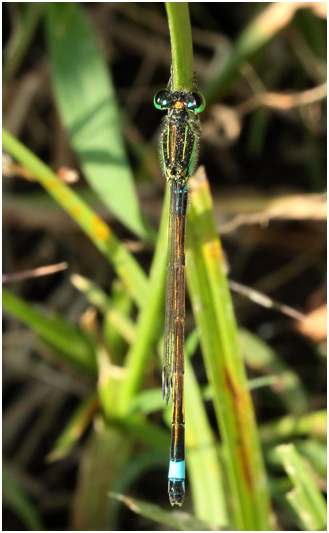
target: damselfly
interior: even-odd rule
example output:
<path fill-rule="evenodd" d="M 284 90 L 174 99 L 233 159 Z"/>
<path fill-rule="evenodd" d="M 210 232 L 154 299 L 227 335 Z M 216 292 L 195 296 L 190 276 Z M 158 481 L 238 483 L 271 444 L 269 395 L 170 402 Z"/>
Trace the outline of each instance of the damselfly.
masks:
<path fill-rule="evenodd" d="M 184 341 L 185 319 L 185 230 L 188 190 L 188 181 L 196 165 L 198 148 L 198 142 L 201 132 L 200 121 L 198 115 L 205 107 L 205 100 L 199 92 L 173 91 L 171 81 L 166 89 L 158 91 L 154 98 L 154 104 L 157 109 L 169 111 L 164 121 L 160 139 L 160 152 L 163 171 L 171 189 L 169 223 L 166 297 L 165 310 L 165 329 L 164 356 L 162 380 L 163 396 L 168 406 L 169 397 L 172 396 L 173 402 L 172 429 L 168 481 L 168 492 L 171 505 L 183 505 L 185 493 L 185 449 L 184 376 Z"/>

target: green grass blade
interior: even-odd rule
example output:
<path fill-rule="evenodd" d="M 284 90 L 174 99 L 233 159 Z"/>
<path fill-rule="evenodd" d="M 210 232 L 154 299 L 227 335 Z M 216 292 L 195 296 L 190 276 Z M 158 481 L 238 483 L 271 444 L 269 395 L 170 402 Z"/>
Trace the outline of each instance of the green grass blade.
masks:
<path fill-rule="evenodd" d="M 199 520 L 193 516 L 181 511 L 165 511 L 155 505 L 119 494 L 109 493 L 110 497 L 122 502 L 130 509 L 134 512 L 143 516 L 160 524 L 171 528 L 175 531 L 209 531 L 214 530 L 214 527 Z"/>
<path fill-rule="evenodd" d="M 134 323 L 127 317 L 113 306 L 109 297 L 95 284 L 86 278 L 76 274 L 71 276 L 71 281 L 74 286 L 85 295 L 88 301 L 107 318 L 108 322 L 112 324 L 116 329 L 128 343 L 132 343 L 136 335 Z"/>
<path fill-rule="evenodd" d="M 92 418 L 98 407 L 99 403 L 98 396 L 94 393 L 86 398 L 77 408 L 64 429 L 56 441 L 51 451 L 47 456 L 47 461 L 50 462 L 61 460 L 68 456 L 71 451 L 83 434 L 90 423 Z"/>
<path fill-rule="evenodd" d="M 98 193 L 100 198 L 122 223 L 138 235 L 150 239 L 151 231 L 144 222 L 139 206 L 132 174 L 124 146 L 120 124 L 120 116 L 116 101 L 116 97 L 109 71 L 96 39 L 96 34 L 84 13 L 83 7 L 78 2 L 68 2 L 60 3 L 52 2 L 47 4 L 47 34 L 50 53 L 51 67 L 56 97 L 62 120 L 68 132 L 74 148 L 79 156 L 85 176 L 93 189 Z"/>
<path fill-rule="evenodd" d="M 130 406 L 131 412 L 136 413 L 150 414 L 151 413 L 162 410 L 164 406 L 163 396 L 162 393 L 162 389 L 159 387 L 155 389 L 150 389 L 144 390 L 134 396 L 131 402 Z"/>
<path fill-rule="evenodd" d="M 193 87 L 193 79 L 194 75 L 193 62 L 193 53 L 191 27 L 189 16 L 188 3 L 184 2 L 165 2 L 167 13 L 171 40 L 172 62 L 173 90 L 179 90 L 183 89 L 190 91 Z"/>
<path fill-rule="evenodd" d="M 240 329 L 239 334 L 240 342 L 244 358 L 246 362 L 252 369 L 263 373 L 275 375 L 276 379 L 273 384 L 272 388 L 275 393 L 279 395 L 286 407 L 287 411 L 293 414 L 301 414 L 309 409 L 309 404 L 307 395 L 297 374 L 280 358 L 278 354 L 263 341 L 249 331 Z"/>
<path fill-rule="evenodd" d="M 144 296 L 144 305 L 138 316 L 136 337 L 127 354 L 125 369 L 126 369 L 126 376 L 121 389 L 118 407 L 121 414 L 126 413 L 130 408 L 129 404 L 141 386 L 146 369 L 147 364 L 152 354 L 152 347 L 158 336 L 160 326 L 163 321 L 163 314 L 165 283 L 166 273 L 167 251 L 168 220 L 169 208 L 169 187 L 167 187 L 156 248 L 150 271 L 148 290 Z"/>
<path fill-rule="evenodd" d="M 142 476 L 145 476 L 147 472 L 151 472 L 155 470 L 163 469 L 167 468 L 167 455 L 162 452 L 149 450 L 136 454 L 136 452 L 122 472 L 120 477 L 114 485 L 113 483 L 112 493 L 126 494 L 134 483 L 138 482 Z M 111 513 L 111 517 L 120 515 L 120 511 L 122 508 L 120 501 L 110 497 Z M 117 531 L 119 526 L 118 526 L 113 530 Z"/>
<path fill-rule="evenodd" d="M 119 429 L 134 440 L 147 446 L 157 451 L 168 453 L 170 442 L 170 433 L 154 423 L 149 421 L 138 415 L 132 415 L 125 417 L 115 418 L 110 421 L 112 426 Z"/>
<path fill-rule="evenodd" d="M 3 504 L 11 509 L 15 513 L 17 514 L 20 519 L 25 525 L 27 530 L 36 531 L 43 531 L 44 529 L 38 514 L 25 492 L 21 487 L 11 469 L 10 465 L 4 464 L 3 463 L 2 470 L 3 503 Z"/>
<path fill-rule="evenodd" d="M 118 279 L 113 281 L 110 294 L 110 301 L 118 316 L 118 321 L 115 323 L 111 321 L 111 311 L 105 312 L 103 323 L 102 332 L 105 345 L 109 347 L 113 356 L 113 360 L 115 364 L 122 364 L 126 350 L 126 342 L 131 343 L 134 337 L 134 326 L 130 318 L 133 307 L 133 303 L 122 282 Z M 120 333 L 118 329 L 119 323 L 121 327 L 125 324 Z M 129 326 L 129 337 L 128 335 L 128 324 Z"/>
<path fill-rule="evenodd" d="M 224 271 L 220 245 L 213 215 L 211 198 L 204 171 L 201 168 L 190 184 L 191 207 L 188 213 L 187 246 L 187 279 L 195 318 L 199 329 L 201 345 L 209 381 L 213 388 L 215 409 L 222 438 L 226 464 L 230 485 L 235 525 L 239 530 L 270 530 L 269 519 L 269 498 L 252 403 L 243 364 L 231 299 Z"/>
<path fill-rule="evenodd" d="M 304 440 L 299 440 L 295 442 L 296 449 L 301 455 L 307 459 L 314 469 L 319 476 L 326 480 L 327 476 L 327 443 L 311 439 Z"/>
<path fill-rule="evenodd" d="M 185 365 L 186 423 L 185 437 L 186 439 L 186 454 L 187 466 L 195 514 L 198 519 L 218 524 L 223 530 L 228 523 L 226 503 L 222 481 L 223 477 L 220 466 L 218 449 L 210 426 L 203 401 L 189 358 L 186 356 Z"/>
<path fill-rule="evenodd" d="M 61 206 L 73 218 L 94 244 L 113 266 L 117 274 L 122 280 L 135 301 L 142 307 L 145 300 L 145 294 L 147 290 L 147 279 L 140 266 L 113 233 L 107 224 L 90 209 L 71 188 L 59 180 L 55 173 L 27 148 L 3 128 L 3 147 L 16 159 L 23 165 L 30 170 L 39 182 Z"/>
<path fill-rule="evenodd" d="M 72 507 L 72 517 L 71 530 L 76 531 L 114 531 L 115 519 L 112 515 L 108 497 L 108 493 L 117 483 L 125 469 L 132 453 L 132 441 L 115 428 L 107 428 L 100 417 L 94 424 L 94 430 L 84 448 L 79 465 L 79 472 Z"/>
<path fill-rule="evenodd" d="M 44 9 L 44 2 L 23 2 L 17 4 L 18 15 L 18 19 L 15 24 L 13 33 L 5 48 L 4 53 L 3 78 L 5 80 L 12 78 L 21 64 L 25 54 L 34 36 Z"/>
<path fill-rule="evenodd" d="M 96 363 L 93 348 L 89 340 L 80 330 L 59 317 L 50 318 L 45 315 L 3 287 L 2 296 L 3 308 L 32 329 L 47 345 L 52 348 L 57 357 L 79 369 L 91 374 L 96 373 Z"/>
<path fill-rule="evenodd" d="M 276 450 L 288 475 L 294 486 L 294 489 L 286 495 L 288 500 L 299 517 L 301 522 L 308 531 L 322 530 L 326 528 L 327 520 L 327 508 L 325 500 L 315 483 L 302 459 L 293 444 L 277 446 Z"/>
<path fill-rule="evenodd" d="M 231 51 L 223 62 L 220 56 L 220 63 L 213 65 L 212 72 L 202 88 L 202 92 L 209 103 L 219 98 L 230 86 L 241 73 L 242 66 L 247 62 L 263 47 L 288 23 L 293 11 L 292 9 L 284 9 L 283 3 L 281 6 L 277 3 L 272 3 L 264 8 L 261 13 L 252 20 L 243 30 L 234 44 Z"/>
<path fill-rule="evenodd" d="M 309 436 L 318 439 L 326 439 L 327 433 L 327 410 L 320 410 L 315 412 L 306 414 L 302 416 L 288 415 L 277 420 L 272 421 L 262 425 L 260 429 L 260 434 L 262 443 L 266 444 L 278 442 L 300 436 Z"/>

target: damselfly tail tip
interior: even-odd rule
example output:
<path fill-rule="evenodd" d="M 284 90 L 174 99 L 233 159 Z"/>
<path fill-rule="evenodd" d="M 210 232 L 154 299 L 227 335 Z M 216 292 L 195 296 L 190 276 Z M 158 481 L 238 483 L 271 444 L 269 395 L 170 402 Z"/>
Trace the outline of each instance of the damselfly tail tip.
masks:
<path fill-rule="evenodd" d="M 177 505 L 180 507 L 182 506 L 184 501 L 185 495 L 185 485 L 184 481 L 180 480 L 169 480 L 168 488 L 169 498 L 169 499 L 171 506 Z"/>

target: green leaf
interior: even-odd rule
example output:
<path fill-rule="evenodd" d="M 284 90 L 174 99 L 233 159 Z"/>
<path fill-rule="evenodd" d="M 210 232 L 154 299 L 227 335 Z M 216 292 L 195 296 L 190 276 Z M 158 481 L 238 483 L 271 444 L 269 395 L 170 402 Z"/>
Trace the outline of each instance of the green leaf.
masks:
<path fill-rule="evenodd" d="M 79 465 L 79 472 L 72 507 L 72 518 L 71 527 L 73 531 L 115 531 L 115 521 L 108 496 L 108 492 L 120 481 L 122 473 L 126 470 L 132 451 L 132 442 L 125 434 L 113 428 L 107 428 L 104 423 L 100 416 L 95 422 L 93 431 L 84 448 Z"/>
<path fill-rule="evenodd" d="M 3 501 L 4 505 L 8 507 L 17 514 L 28 530 L 35 531 L 40 531 L 45 530 L 43 526 L 36 510 L 18 482 L 9 464 L 2 464 L 2 475 Z"/>
<path fill-rule="evenodd" d="M 306 440 L 299 440 L 295 442 L 296 448 L 299 453 L 308 460 L 318 475 L 322 477 L 325 481 L 327 477 L 327 443 L 315 440 L 308 439 Z"/>
<path fill-rule="evenodd" d="M 152 473 L 156 468 L 157 472 L 160 468 L 164 470 L 168 467 L 168 460 L 167 453 L 165 453 L 148 449 L 149 450 L 139 453 L 134 453 L 131 459 L 121 473 L 121 476 L 113 486 L 113 492 L 125 494 L 134 483 L 140 481 L 140 478 L 148 472 Z M 113 521 L 113 515 L 121 517 L 120 511 L 122 507 L 120 501 L 112 498 L 111 513 L 111 518 Z M 114 530 L 118 531 L 118 525 Z"/>
<path fill-rule="evenodd" d="M 277 393 L 286 406 L 288 412 L 297 414 L 301 414 L 307 411 L 309 407 L 308 397 L 297 374 L 279 357 L 279 355 L 264 342 L 255 335 L 244 329 L 240 329 L 239 334 L 240 342 L 246 363 L 253 369 L 262 373 L 276 375 L 276 379 L 272 386 L 273 391 Z"/>
<path fill-rule="evenodd" d="M 44 2 L 22 2 L 16 3 L 17 15 L 10 39 L 6 45 L 4 53 L 3 77 L 6 81 L 14 76 L 15 73 L 21 64 L 23 59 L 34 36 L 44 9 Z"/>
<path fill-rule="evenodd" d="M 279 31 L 283 30 L 291 21 L 294 15 L 296 10 L 303 6 L 303 4 L 289 3 L 280 3 L 274 2 L 266 6 L 242 31 L 233 44 L 232 48 L 223 60 L 222 54 L 218 54 L 218 60 L 213 61 L 210 73 L 202 89 L 203 94 L 209 103 L 217 99 L 230 88 L 231 85 L 241 73 L 243 66 L 253 58 L 253 56 L 275 37 Z M 320 37 L 322 45 L 322 50 L 326 51 L 325 24 L 323 24 L 320 32 L 314 32 L 314 28 L 312 25 L 311 40 L 313 44 Z M 309 6 L 305 2 L 305 8 Z"/>
<path fill-rule="evenodd" d="M 122 502 L 130 509 L 134 512 L 168 527 L 172 528 L 175 531 L 210 531 L 214 530 L 218 531 L 218 528 L 214 529 L 214 526 L 207 524 L 184 512 L 178 511 L 165 511 L 155 505 L 119 494 L 109 493 L 110 497 Z"/>
<path fill-rule="evenodd" d="M 116 97 L 109 71 L 96 39 L 95 31 L 91 26 L 80 3 L 74 2 L 61 3 L 51 2 L 47 4 L 47 33 L 55 93 L 62 120 L 68 131 L 72 143 L 80 158 L 83 170 L 89 183 L 109 209 L 132 231 L 144 238 L 151 238 L 151 232 L 144 222 L 141 214 L 131 171 L 125 150 L 120 125 L 120 116 L 116 101 Z"/>
<path fill-rule="evenodd" d="M 69 214 L 89 237 L 94 244 L 113 266 L 117 273 L 124 283 L 128 291 L 141 307 L 145 300 L 145 294 L 147 290 L 147 280 L 143 271 L 134 258 L 112 232 L 108 225 L 90 209 L 86 203 L 69 187 L 58 179 L 55 173 L 29 150 L 3 128 L 2 142 L 5 149 L 32 173 L 39 182 L 49 193 Z"/>
<path fill-rule="evenodd" d="M 98 398 L 96 394 L 92 394 L 85 399 L 77 408 L 59 437 L 58 437 L 53 448 L 46 458 L 48 462 L 51 462 L 64 459 L 68 455 L 81 437 L 90 423 L 93 415 L 97 410 L 99 403 Z"/>
<path fill-rule="evenodd" d="M 163 313 L 166 272 L 168 224 L 169 202 L 170 197 L 169 192 L 169 187 L 167 187 L 165 200 L 163 207 L 159 232 L 155 251 L 150 271 L 148 290 L 144 297 L 144 304 L 139 314 L 137 321 L 137 327 L 135 340 L 131 345 L 126 358 L 126 375 L 121 387 L 119 401 L 118 399 L 120 414 L 125 415 L 130 409 L 130 403 L 135 395 L 140 389 L 152 351 L 152 347 L 156 340 L 158 335 L 160 326 L 163 322 Z"/>
<path fill-rule="evenodd" d="M 131 402 L 130 407 L 132 413 L 140 413 L 147 414 L 163 410 L 164 402 L 162 393 L 162 389 L 160 388 L 150 389 L 144 390 L 134 396 Z"/>
<path fill-rule="evenodd" d="M 276 450 L 288 475 L 294 486 L 293 490 L 289 492 L 286 496 L 291 505 L 298 516 L 304 528 L 309 531 L 321 530 L 326 527 L 327 513 L 327 508 L 325 500 L 315 483 L 302 459 L 293 444 L 277 446 Z"/>
<path fill-rule="evenodd" d="M 48 317 L 3 287 L 2 298 L 3 296 L 3 308 L 28 326 L 53 350 L 55 355 L 59 358 L 73 366 L 90 374 L 95 374 L 96 368 L 95 354 L 92 346 L 88 338 L 77 328 L 70 324 L 60 317 Z"/>
<path fill-rule="evenodd" d="M 167 453 L 170 445 L 170 433 L 158 425 L 137 415 L 129 415 L 129 416 L 111 419 L 110 422 L 112 426 L 118 428 L 128 436 L 141 443 L 157 451 Z"/>
<path fill-rule="evenodd" d="M 135 326 L 131 320 L 122 313 L 118 311 L 116 307 L 113 306 L 110 299 L 103 291 L 87 278 L 75 274 L 71 276 L 71 281 L 74 286 L 85 295 L 88 301 L 98 310 L 105 315 L 107 319 L 116 329 L 128 343 L 134 342 L 135 334 Z"/>
<path fill-rule="evenodd" d="M 110 310 L 106 312 L 105 311 L 102 331 L 105 344 L 109 347 L 113 356 L 113 362 L 116 364 L 122 364 L 126 350 L 126 342 L 130 343 L 134 336 L 134 325 L 130 318 L 133 306 L 132 301 L 123 284 L 120 280 L 117 279 L 113 281 L 111 288 L 110 299 L 113 308 L 120 318 L 120 325 L 129 325 L 129 330 L 130 336 L 127 336 L 128 328 L 125 326 L 125 335 L 123 335 L 123 329 L 119 330 L 119 324 L 114 322 L 113 315 Z"/>
<path fill-rule="evenodd" d="M 225 495 L 223 485 L 223 475 L 219 460 L 218 447 L 211 429 L 203 401 L 192 366 L 187 356 L 185 362 L 186 419 L 185 437 L 186 441 L 186 455 L 188 474 L 196 517 L 203 520 L 218 524 L 223 529 L 227 526 L 228 520 Z"/>
<path fill-rule="evenodd" d="M 260 435 L 263 444 L 273 443 L 289 439 L 293 437 L 306 435 L 318 439 L 326 439 L 327 433 L 327 414 L 326 410 L 320 410 L 315 412 L 309 413 L 302 416 L 288 415 L 279 419 L 263 424 L 260 428 Z"/>

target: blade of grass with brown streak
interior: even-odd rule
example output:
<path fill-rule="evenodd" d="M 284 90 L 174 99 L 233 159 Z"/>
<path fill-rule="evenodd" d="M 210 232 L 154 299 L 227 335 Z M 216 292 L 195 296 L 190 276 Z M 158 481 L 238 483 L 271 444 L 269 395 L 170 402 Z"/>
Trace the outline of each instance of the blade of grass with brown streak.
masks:
<path fill-rule="evenodd" d="M 242 530 L 270 530 L 269 518 L 270 514 L 269 497 L 252 402 L 249 391 L 238 339 L 238 333 L 226 277 L 224 271 L 220 243 L 217 233 L 213 214 L 211 197 L 204 170 L 200 169 L 190 183 L 191 208 L 188 213 L 187 246 L 187 279 L 195 318 L 199 329 L 201 345 L 209 381 L 213 387 L 215 410 L 223 442 L 223 448 L 228 477 L 230 485 L 233 516 L 236 528 Z"/>
<path fill-rule="evenodd" d="M 39 182 L 48 192 L 75 221 L 88 236 L 94 244 L 113 266 L 117 274 L 125 284 L 128 290 L 138 305 L 143 306 L 147 289 L 147 280 L 145 275 L 138 263 L 114 234 L 106 223 L 90 209 L 88 205 L 68 186 L 61 181 L 52 170 L 26 147 L 3 128 L 3 147 L 16 159 L 23 165 L 30 170 Z"/>

